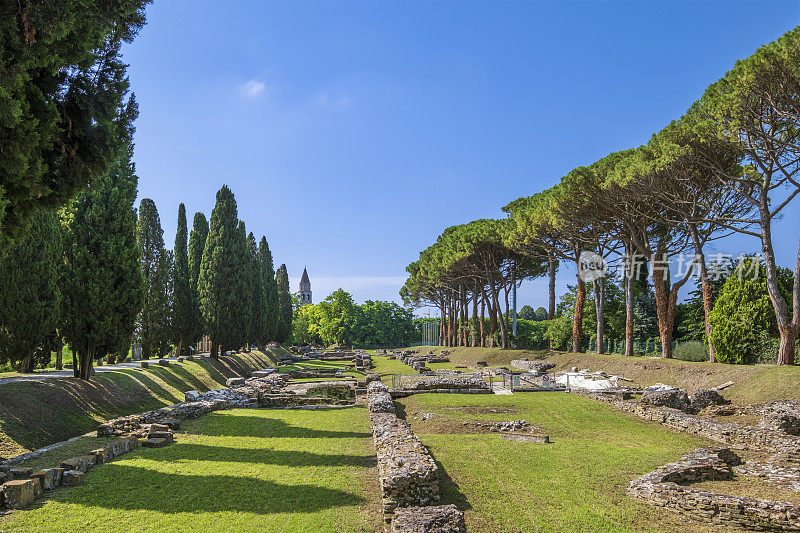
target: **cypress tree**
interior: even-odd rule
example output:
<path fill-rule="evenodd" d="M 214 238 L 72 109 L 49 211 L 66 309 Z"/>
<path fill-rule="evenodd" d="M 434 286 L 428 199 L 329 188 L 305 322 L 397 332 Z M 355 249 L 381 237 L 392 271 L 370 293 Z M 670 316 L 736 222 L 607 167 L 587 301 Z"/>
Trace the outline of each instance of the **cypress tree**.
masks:
<path fill-rule="evenodd" d="M 202 337 L 204 330 L 204 326 L 203 317 L 200 308 L 200 300 L 198 286 L 198 282 L 203 253 L 208 233 L 208 221 L 203 213 L 197 212 L 194 217 L 193 227 L 189 236 L 188 253 L 188 261 L 189 283 L 193 301 L 193 305 L 192 326 L 191 333 L 187 342 L 192 343 L 198 342 Z"/>
<path fill-rule="evenodd" d="M 292 302 L 289 286 L 288 272 L 285 264 L 282 264 L 277 273 L 276 277 L 278 296 L 278 316 L 276 338 L 276 342 L 283 343 L 288 340 L 291 333 L 291 326 L 293 313 Z"/>
<path fill-rule="evenodd" d="M 259 315 L 259 332 L 255 341 L 263 348 L 269 343 L 276 339 L 278 324 L 278 292 L 272 256 L 266 238 L 262 236 L 258 249 L 258 261 L 259 275 L 261 279 L 262 298 L 261 311 Z"/>
<path fill-rule="evenodd" d="M 182 202 L 179 206 L 177 232 L 174 245 L 172 278 L 173 282 L 173 294 L 172 324 L 174 330 L 173 337 L 176 347 L 176 354 L 181 356 L 191 341 L 194 329 L 195 314 L 194 310 L 195 302 L 191 288 L 190 281 L 188 258 L 188 232 L 185 207 Z"/>
<path fill-rule="evenodd" d="M 237 299 L 241 292 L 242 272 L 240 265 L 238 218 L 236 201 L 232 191 L 224 185 L 217 193 L 216 204 L 212 212 L 208 235 L 203 252 L 198 281 L 198 285 L 202 315 L 212 342 L 212 357 L 217 357 L 217 349 L 223 353 L 237 342 L 238 332 L 235 331 L 238 301 Z"/>
<path fill-rule="evenodd" d="M 259 341 L 264 325 L 264 310 L 266 302 L 266 296 L 265 287 L 260 272 L 260 266 L 258 258 L 258 248 L 254 235 L 251 231 L 248 236 L 249 261 L 251 286 L 251 308 L 248 344 L 261 345 Z"/>
<path fill-rule="evenodd" d="M 159 356 L 163 354 L 167 341 L 171 338 L 169 325 L 170 313 L 170 293 L 171 255 L 165 249 L 160 218 L 155 204 L 150 198 L 143 198 L 140 204 L 137 228 L 137 239 L 141 254 L 141 269 L 145 282 L 145 298 L 137 326 L 137 334 L 142 347 L 142 357 L 147 360 L 154 354 Z"/>
<path fill-rule="evenodd" d="M 58 278 L 58 263 L 63 259 L 61 237 L 56 214 L 52 210 L 42 209 L 34 214 L 29 229 L 15 241 L 0 264 L 0 362 L 18 364 L 20 372 L 32 372 L 36 363 L 49 362 L 52 342 L 48 342 L 55 332 L 60 296 L 57 284 Z"/>
<path fill-rule="evenodd" d="M 142 306 L 144 289 L 136 237 L 136 213 L 133 206 L 137 195 L 137 178 L 132 160 L 132 126 L 128 131 L 127 148 L 110 172 L 95 182 L 75 199 L 72 209 L 74 213 L 65 238 L 65 262 L 62 280 L 62 295 L 63 299 L 61 332 L 73 351 L 74 375 L 82 379 L 90 379 L 94 359 L 109 353 L 127 352 L 133 332 L 136 318 Z M 136 114 L 135 107 L 127 109 L 131 122 Z"/>
<path fill-rule="evenodd" d="M 252 339 L 253 291 L 254 293 L 252 270 L 253 263 L 251 259 L 249 242 L 244 221 L 239 221 L 237 229 L 237 251 L 240 282 L 238 286 L 236 314 L 235 319 L 237 337 L 235 345 L 239 347 L 245 347 Z"/>
<path fill-rule="evenodd" d="M 84 186 L 108 172 L 124 146 L 125 121 L 118 120 L 129 85 L 120 51 L 123 42 L 131 42 L 144 23 L 147 0 L 120 0 L 113 2 L 91 2 L 17 1 L 3 0 L 0 4 L 0 123 L 2 150 L 0 165 L 0 256 L 9 243 L 9 238 L 21 237 L 33 213 L 45 207 L 55 208 L 67 202 Z"/>

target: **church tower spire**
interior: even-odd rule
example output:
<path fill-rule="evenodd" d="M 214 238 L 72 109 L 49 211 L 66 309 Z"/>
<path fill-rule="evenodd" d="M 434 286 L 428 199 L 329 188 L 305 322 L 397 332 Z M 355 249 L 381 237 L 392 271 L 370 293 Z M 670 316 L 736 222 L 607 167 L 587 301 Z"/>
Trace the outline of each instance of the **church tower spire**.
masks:
<path fill-rule="evenodd" d="M 307 271 L 305 266 L 303 272 L 299 285 L 299 296 L 301 305 L 312 304 L 312 296 L 311 285 Z"/>

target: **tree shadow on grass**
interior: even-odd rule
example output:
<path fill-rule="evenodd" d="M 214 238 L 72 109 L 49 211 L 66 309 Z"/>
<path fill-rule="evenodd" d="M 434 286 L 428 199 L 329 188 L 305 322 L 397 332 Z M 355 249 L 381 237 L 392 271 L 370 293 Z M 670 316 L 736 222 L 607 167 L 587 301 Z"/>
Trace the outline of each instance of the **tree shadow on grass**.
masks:
<path fill-rule="evenodd" d="M 437 466 L 439 475 L 440 505 L 453 504 L 460 510 L 464 511 L 472 508 L 465 494 L 461 492 L 460 487 L 449 475 L 443 466 L 439 461 L 434 459 Z"/>
<path fill-rule="evenodd" d="M 341 490 L 306 484 L 283 484 L 246 476 L 224 475 L 171 474 L 117 463 L 109 463 L 91 474 L 85 485 L 58 493 L 55 498 L 66 503 L 120 510 L 151 510 L 166 513 L 195 512 L 207 513 L 224 512 L 243 512 L 259 514 L 315 512 L 336 507 L 361 505 L 366 501 L 362 497 Z"/>
<path fill-rule="evenodd" d="M 153 395 L 161 398 L 168 403 L 177 403 L 181 401 L 169 391 L 159 384 L 146 373 L 134 370 L 123 369 L 125 370 L 115 370 L 114 372 L 124 375 L 136 382 L 141 386 L 150 391 Z"/>
<path fill-rule="evenodd" d="M 243 415 L 234 415 L 219 413 L 211 413 L 199 419 L 193 424 L 187 428 L 188 431 L 208 436 L 223 436 L 273 438 L 370 438 L 372 433 L 366 432 L 315 429 L 292 425 L 282 420 L 257 416 Z"/>
<path fill-rule="evenodd" d="M 159 459 L 167 461 L 197 461 L 210 460 L 222 462 L 235 462 L 296 467 L 326 467 L 349 466 L 365 468 L 375 467 L 377 463 L 376 457 L 367 455 L 325 454 L 294 450 L 276 450 L 268 448 L 255 449 L 207 445 L 194 443 L 190 444 L 178 443 L 165 449 Z"/>
<path fill-rule="evenodd" d="M 183 380 L 189 387 L 200 392 L 205 392 L 209 390 L 208 385 L 184 368 L 181 364 L 176 363 L 170 366 L 170 370 Z"/>

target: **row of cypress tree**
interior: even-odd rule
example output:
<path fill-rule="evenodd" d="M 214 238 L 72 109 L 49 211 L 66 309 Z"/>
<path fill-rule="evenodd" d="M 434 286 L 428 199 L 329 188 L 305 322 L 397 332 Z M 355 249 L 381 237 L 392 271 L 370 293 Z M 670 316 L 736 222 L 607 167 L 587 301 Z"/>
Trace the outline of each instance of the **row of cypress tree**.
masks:
<path fill-rule="evenodd" d="M 0 364 L 11 364 L 24 373 L 50 361 L 53 350 L 58 353 L 57 365 L 60 369 L 64 342 L 72 349 L 74 376 L 89 380 L 96 360 L 105 356 L 110 361 L 127 356 L 132 342 L 140 342 L 143 358 L 164 355 L 173 348 L 180 355 L 207 333 L 213 339 L 213 356 L 228 349 L 286 341 L 291 331 L 292 306 L 285 264 L 274 272 L 272 256 L 265 236 L 257 244 L 253 232 L 247 234 L 244 222 L 239 221 L 234 195 L 227 186 L 221 188 L 209 223 L 201 212 L 195 215 L 192 231 L 188 234 L 185 206 L 180 204 L 174 250 L 166 250 L 158 211 L 152 199 L 141 199 L 138 211 L 134 208 L 138 182 L 132 157 L 133 121 L 139 112 L 132 97 L 120 115 L 126 126 L 118 141 L 120 148 L 112 169 L 89 185 L 60 210 L 44 207 L 36 211 L 28 226 L 0 259 Z"/>
<path fill-rule="evenodd" d="M 264 235 L 257 244 L 254 233 L 248 233 L 244 222 L 239 220 L 236 200 L 231 189 L 224 185 L 217 193 L 216 202 L 209 222 L 203 213 L 195 213 L 191 234 L 188 229 L 185 205 L 179 204 L 177 232 L 173 251 L 165 248 L 160 218 L 154 202 L 146 197 L 141 201 L 138 214 L 137 239 L 141 253 L 140 262 L 144 283 L 144 302 L 136 323 L 135 337 L 140 343 L 144 359 L 165 354 L 174 346 L 175 354 L 184 354 L 206 334 L 212 339 L 211 353 L 214 358 L 230 349 L 287 341 L 291 328 L 292 309 L 285 264 L 275 273 L 271 251 Z"/>

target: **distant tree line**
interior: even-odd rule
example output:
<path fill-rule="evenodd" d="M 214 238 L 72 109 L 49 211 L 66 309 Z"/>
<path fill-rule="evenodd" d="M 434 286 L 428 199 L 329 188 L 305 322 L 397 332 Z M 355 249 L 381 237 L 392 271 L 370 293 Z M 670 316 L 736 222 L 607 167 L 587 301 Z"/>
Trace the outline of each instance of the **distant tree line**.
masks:
<path fill-rule="evenodd" d="M 292 342 L 296 344 L 335 345 L 358 347 L 396 347 L 409 345 L 418 341 L 419 333 L 414 321 L 412 311 L 393 302 L 379 301 L 367 301 L 361 305 L 355 304 L 351 295 L 342 289 L 338 289 L 317 305 L 308 304 L 297 307 L 292 324 Z"/>
<path fill-rule="evenodd" d="M 498 326 L 501 347 L 510 347 L 507 297 L 512 287 L 525 279 L 548 274 L 550 290 L 548 320 L 557 319 L 555 277 L 559 264 L 572 263 L 580 273 L 583 253 L 589 251 L 625 267 L 620 289 L 625 321 L 615 321 L 625 341 L 624 354 L 633 355 L 637 329 L 653 315 L 662 357 L 671 358 L 679 312 L 678 293 L 694 274 L 700 281 L 692 303 L 702 316 L 702 335 L 709 359 L 736 362 L 741 359 L 740 334 L 752 325 L 751 335 L 776 335 L 776 363 L 793 365 L 800 324 L 800 250 L 785 285 L 774 254 L 773 223 L 800 193 L 800 28 L 796 28 L 736 64 L 723 78 L 711 85 L 680 119 L 672 122 L 642 146 L 609 154 L 595 163 L 572 170 L 550 189 L 516 200 L 503 207 L 508 216 L 500 220 L 479 220 L 448 229 L 407 268 L 409 277 L 400 293 L 408 304 L 438 306 L 443 317 L 441 337 L 444 345 L 495 345 Z M 761 240 L 760 258 L 755 261 L 760 282 L 714 285 L 706 256 L 709 244 L 734 232 L 753 236 Z M 606 351 L 609 320 L 620 308 L 606 309 L 612 289 L 606 277 L 588 281 L 577 275 L 571 304 L 570 348 L 583 352 L 589 289 L 594 297 L 594 343 L 599 353 Z M 746 296 L 758 304 L 759 321 L 735 323 L 743 314 L 733 312 Z M 689 256 L 688 268 L 680 268 L 680 258 Z M 719 299 L 728 306 L 714 312 Z M 488 333 L 483 310 L 488 311 Z M 763 313 L 767 301 L 770 319 Z"/>

